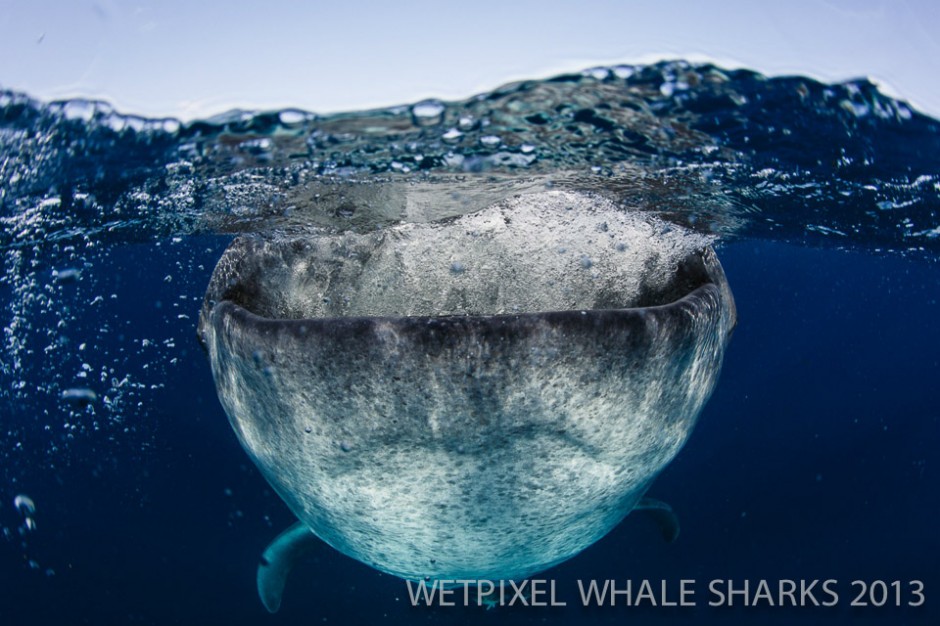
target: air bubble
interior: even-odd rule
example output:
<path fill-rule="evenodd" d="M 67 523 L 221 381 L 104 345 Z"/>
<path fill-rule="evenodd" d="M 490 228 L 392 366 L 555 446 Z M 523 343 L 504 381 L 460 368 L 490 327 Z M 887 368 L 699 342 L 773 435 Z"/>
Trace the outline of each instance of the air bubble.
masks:
<path fill-rule="evenodd" d="M 602 81 L 606 79 L 610 76 L 610 69 L 603 67 L 598 67 L 589 69 L 583 72 L 584 75 L 596 79 L 594 80 Z"/>
<path fill-rule="evenodd" d="M 446 132 L 442 135 L 441 139 L 447 143 L 457 143 L 464 134 L 456 128 L 451 128 Z"/>
<path fill-rule="evenodd" d="M 302 111 L 295 109 L 290 109 L 279 112 L 279 120 L 282 125 L 294 125 L 303 123 L 307 119 L 308 114 Z"/>
<path fill-rule="evenodd" d="M 21 493 L 14 498 L 14 506 L 21 515 L 26 516 L 34 515 L 36 509 L 34 501 L 29 496 Z"/>
<path fill-rule="evenodd" d="M 181 122 L 174 118 L 164 118 L 159 120 L 155 120 L 155 126 L 164 132 L 172 134 L 178 132 L 181 127 Z"/>
<path fill-rule="evenodd" d="M 440 102 L 436 100 L 427 100 L 414 105 L 411 110 L 413 121 L 418 126 L 430 126 L 438 124 L 442 121 L 445 106 Z"/>
<path fill-rule="evenodd" d="M 81 270 L 77 268 L 68 268 L 60 270 L 53 270 L 53 277 L 56 282 L 61 283 L 69 283 L 79 281 L 81 274 Z"/>
<path fill-rule="evenodd" d="M 70 388 L 63 390 L 61 396 L 63 400 L 79 406 L 86 406 L 97 401 L 97 395 L 93 390 L 86 388 Z"/>
<path fill-rule="evenodd" d="M 613 68 L 613 72 L 616 77 L 621 79 L 625 79 L 630 77 L 637 71 L 633 66 L 625 65 L 618 65 Z"/>
<path fill-rule="evenodd" d="M 77 99 L 65 103 L 62 109 L 63 114 L 66 119 L 88 122 L 93 118 L 96 112 L 96 102 L 87 100 Z"/>

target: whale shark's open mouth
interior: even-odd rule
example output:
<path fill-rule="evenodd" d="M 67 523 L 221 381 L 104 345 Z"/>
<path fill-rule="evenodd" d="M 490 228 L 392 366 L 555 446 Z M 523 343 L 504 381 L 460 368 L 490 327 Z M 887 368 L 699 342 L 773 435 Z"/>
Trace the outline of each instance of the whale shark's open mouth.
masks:
<path fill-rule="evenodd" d="M 600 538 L 634 508 L 656 475 L 680 450 L 716 381 L 724 348 L 736 320 L 733 300 L 708 238 L 637 212 L 624 211 L 598 198 L 563 191 L 515 197 L 473 214 L 429 224 L 403 224 L 378 231 L 299 238 L 241 238 L 233 242 L 215 269 L 200 317 L 199 334 L 210 356 L 219 396 L 244 447 L 304 525 L 337 549 L 377 568 L 408 579 L 521 578 L 570 557 Z"/>
<path fill-rule="evenodd" d="M 625 213 L 598 199 L 557 192 L 520 197 L 465 217 L 429 224 L 406 224 L 370 233 L 272 240 L 245 238 L 237 240 L 221 262 L 210 290 L 220 300 L 228 300 L 261 317 L 278 320 L 347 317 L 474 315 L 518 314 L 570 310 L 622 309 L 670 304 L 710 280 L 699 253 L 710 240 L 636 213 Z"/>

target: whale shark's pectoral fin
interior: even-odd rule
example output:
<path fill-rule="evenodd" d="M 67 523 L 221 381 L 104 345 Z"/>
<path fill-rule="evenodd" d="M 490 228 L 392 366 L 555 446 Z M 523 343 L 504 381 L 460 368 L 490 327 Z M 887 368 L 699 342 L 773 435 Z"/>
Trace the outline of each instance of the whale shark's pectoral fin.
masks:
<path fill-rule="evenodd" d="M 676 540 L 679 534 L 679 523 L 678 518 L 673 510 L 668 504 L 652 498 L 644 497 L 639 501 L 634 510 L 643 511 L 656 523 L 665 541 L 670 543 Z"/>
<path fill-rule="evenodd" d="M 262 554 L 257 573 L 257 583 L 260 599 L 267 610 L 271 613 L 276 613 L 279 609 L 287 579 L 296 562 L 320 542 L 318 538 L 304 525 L 298 522 L 277 536 L 268 546 Z"/>

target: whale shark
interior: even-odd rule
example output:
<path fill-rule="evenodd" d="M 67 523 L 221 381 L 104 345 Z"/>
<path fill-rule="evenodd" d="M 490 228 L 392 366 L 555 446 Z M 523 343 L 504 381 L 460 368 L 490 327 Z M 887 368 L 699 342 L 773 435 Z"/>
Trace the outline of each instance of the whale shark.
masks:
<path fill-rule="evenodd" d="M 197 334 L 207 351 L 219 399 L 243 448 L 299 521 L 265 549 L 258 570 L 258 591 L 267 610 L 277 611 L 288 573 L 296 560 L 320 542 L 377 569 L 407 580 L 521 579 L 573 557 L 605 535 L 635 509 L 653 515 L 668 541 L 678 535 L 678 522 L 670 506 L 646 496 L 650 486 L 687 440 L 718 379 L 723 355 L 736 322 L 735 300 L 708 236 L 584 192 L 546 191 L 510 197 L 473 213 L 426 223 L 400 223 L 373 230 L 242 236 L 232 242 L 214 269 L 200 313 Z"/>

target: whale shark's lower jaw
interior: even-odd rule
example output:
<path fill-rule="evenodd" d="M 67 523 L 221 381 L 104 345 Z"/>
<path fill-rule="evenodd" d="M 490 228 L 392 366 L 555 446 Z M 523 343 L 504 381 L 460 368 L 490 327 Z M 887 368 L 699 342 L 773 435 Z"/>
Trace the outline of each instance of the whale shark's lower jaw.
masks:
<path fill-rule="evenodd" d="M 723 273 L 711 249 L 690 235 L 686 248 L 669 244 L 674 260 L 654 246 L 636 272 L 669 270 L 669 276 L 637 276 L 631 285 L 644 293 L 592 294 L 595 300 L 632 303 L 643 299 L 643 306 L 467 315 L 367 315 L 274 317 L 270 314 L 318 298 L 276 291 L 321 279 L 298 276 L 296 269 L 338 275 L 348 269 L 298 260 L 312 248 L 292 242 L 235 241 L 217 268 L 200 317 L 199 334 L 208 351 L 220 399 L 243 446 L 297 517 L 328 544 L 367 564 L 405 579 L 520 579 L 569 558 L 602 537 L 635 507 L 654 478 L 683 446 L 718 377 L 724 348 L 735 322 L 734 304 Z M 583 295 L 592 283 L 579 278 L 570 291 Z M 276 255 L 291 272 L 269 270 Z M 468 308 L 500 302 L 498 295 L 483 303 L 469 299 Z M 534 222 L 552 229 L 552 221 L 542 216 Z M 608 276 L 599 275 L 595 284 L 609 287 Z M 427 300 L 435 294 L 415 293 L 412 299 Z M 465 293 L 492 293 L 472 286 Z M 348 292 L 360 297 L 369 286 Z M 608 226 L 623 215 L 610 213 Z M 309 310 L 323 311 L 320 301 Z"/>

